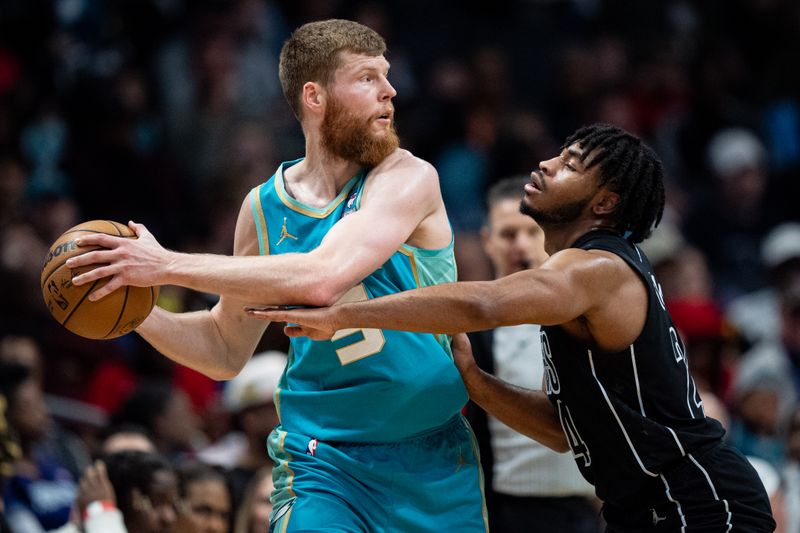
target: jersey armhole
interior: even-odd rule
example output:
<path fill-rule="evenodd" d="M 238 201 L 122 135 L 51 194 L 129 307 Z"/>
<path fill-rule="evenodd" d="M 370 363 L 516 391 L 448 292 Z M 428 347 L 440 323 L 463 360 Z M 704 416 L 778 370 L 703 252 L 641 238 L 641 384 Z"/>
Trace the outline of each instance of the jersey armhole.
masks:
<path fill-rule="evenodd" d="M 256 227 L 259 250 L 260 255 L 270 255 L 269 244 L 268 231 L 262 204 L 260 190 L 266 184 L 262 184 L 251 189 L 250 196 L 250 201 L 253 218 L 254 223 Z"/>

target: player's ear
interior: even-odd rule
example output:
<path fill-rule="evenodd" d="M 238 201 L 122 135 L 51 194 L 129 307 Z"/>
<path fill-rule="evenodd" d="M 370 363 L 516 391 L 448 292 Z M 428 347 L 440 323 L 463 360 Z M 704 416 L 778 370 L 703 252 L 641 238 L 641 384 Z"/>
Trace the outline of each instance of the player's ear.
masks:
<path fill-rule="evenodd" d="M 321 114 L 324 110 L 324 105 L 326 98 L 325 90 L 319 83 L 313 82 L 306 82 L 303 87 L 301 99 L 304 108 L 308 110 L 312 114 Z"/>
<path fill-rule="evenodd" d="M 615 211 L 620 201 L 620 196 L 616 193 L 604 188 L 599 193 L 594 204 L 593 209 L 594 214 L 599 215 L 609 215 Z"/>

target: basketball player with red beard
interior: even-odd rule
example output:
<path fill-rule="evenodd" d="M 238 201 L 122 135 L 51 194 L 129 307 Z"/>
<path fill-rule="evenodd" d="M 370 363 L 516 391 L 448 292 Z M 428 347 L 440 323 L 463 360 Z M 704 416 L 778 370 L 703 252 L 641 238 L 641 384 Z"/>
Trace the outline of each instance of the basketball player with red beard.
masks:
<path fill-rule="evenodd" d="M 279 73 L 285 96 L 301 124 L 305 139 L 305 157 L 280 164 L 273 176 L 252 190 L 242 204 L 236 227 L 233 256 L 186 254 L 164 249 L 144 226 L 130 222 L 139 239 L 118 239 L 104 234 L 81 237 L 79 246 L 98 245 L 104 248 L 70 259 L 69 268 L 99 263 L 97 268 L 72 279 L 79 286 L 111 275 L 110 281 L 89 296 L 93 301 L 124 285 L 145 286 L 173 284 L 221 296 L 210 311 L 177 314 L 156 308 L 136 331 L 167 357 L 217 379 L 231 379 L 251 356 L 268 323 L 246 315 L 245 306 L 272 304 L 320 306 L 365 299 L 456 280 L 453 236 L 441 196 L 437 173 L 431 165 L 400 148 L 394 125 L 393 88 L 389 81 L 384 39 L 370 29 L 351 21 L 330 20 L 306 24 L 295 31 L 282 48 Z M 280 423 L 268 440 L 269 453 L 275 462 L 270 531 L 345 531 L 486 532 L 487 524 L 477 452 L 470 428 L 459 412 L 467 400 L 465 387 L 455 366 L 447 337 L 371 328 L 342 330 L 327 341 L 292 338 L 292 354 L 275 396 Z"/>

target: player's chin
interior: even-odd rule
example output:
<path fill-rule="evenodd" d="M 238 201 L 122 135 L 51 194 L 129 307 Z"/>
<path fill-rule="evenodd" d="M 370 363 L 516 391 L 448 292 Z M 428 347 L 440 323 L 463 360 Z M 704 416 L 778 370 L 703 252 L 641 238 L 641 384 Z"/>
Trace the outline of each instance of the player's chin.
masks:
<path fill-rule="evenodd" d="M 372 128 L 370 133 L 374 141 L 384 141 L 392 136 L 392 131 L 390 127 L 382 127 L 376 126 Z"/>
<path fill-rule="evenodd" d="M 535 209 L 535 205 L 538 199 L 536 194 L 530 195 L 526 193 L 521 199 L 520 208 L 521 213 L 531 216 Z"/>

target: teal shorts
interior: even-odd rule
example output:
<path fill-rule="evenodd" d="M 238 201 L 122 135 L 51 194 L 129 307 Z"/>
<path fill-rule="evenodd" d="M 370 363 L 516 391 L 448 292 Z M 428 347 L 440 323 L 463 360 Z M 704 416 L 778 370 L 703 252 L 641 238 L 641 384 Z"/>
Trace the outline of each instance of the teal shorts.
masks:
<path fill-rule="evenodd" d="M 270 436 L 268 442 L 269 452 L 276 465 L 273 471 L 275 490 L 272 495 L 273 511 L 271 517 L 270 533 L 333 532 L 346 533 L 438 533 L 443 532 L 484 533 L 488 531 L 483 482 L 477 445 L 469 425 L 460 415 L 441 427 L 414 438 L 391 443 L 364 443 L 320 442 L 311 437 L 286 432 L 279 426 Z"/>

